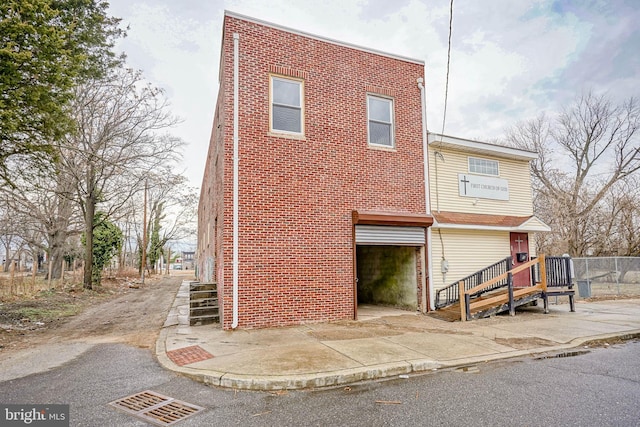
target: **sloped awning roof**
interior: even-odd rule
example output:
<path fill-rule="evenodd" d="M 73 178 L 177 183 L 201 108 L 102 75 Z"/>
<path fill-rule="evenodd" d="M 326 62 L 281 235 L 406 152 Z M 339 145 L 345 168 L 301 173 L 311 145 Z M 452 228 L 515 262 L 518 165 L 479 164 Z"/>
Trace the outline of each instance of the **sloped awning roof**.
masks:
<path fill-rule="evenodd" d="M 358 211 L 354 210 L 352 213 L 352 218 L 353 224 L 400 226 L 407 226 L 428 227 L 432 225 L 435 219 L 430 215 L 389 212 L 367 211 Z"/>
<path fill-rule="evenodd" d="M 450 212 L 432 213 L 434 220 L 433 228 L 450 229 L 464 229 L 505 231 L 522 232 L 548 232 L 552 229 L 541 220 L 534 215 L 528 216 L 519 216 L 497 215 Z"/>

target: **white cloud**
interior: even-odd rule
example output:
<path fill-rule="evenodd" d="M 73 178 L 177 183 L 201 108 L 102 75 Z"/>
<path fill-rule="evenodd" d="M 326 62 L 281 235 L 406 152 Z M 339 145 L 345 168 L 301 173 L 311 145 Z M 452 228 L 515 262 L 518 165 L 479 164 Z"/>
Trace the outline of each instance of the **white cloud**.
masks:
<path fill-rule="evenodd" d="M 608 92 L 615 96 L 630 96 L 640 87 L 636 41 L 640 40 L 636 23 L 640 17 L 640 11 L 621 0 L 611 3 L 572 6 L 547 0 L 514 1 L 510 0 L 454 3 L 452 55 L 446 132 L 463 137 L 494 139 L 501 136 L 505 127 L 549 109 L 554 110 L 582 91 L 596 85 L 595 90 Z M 112 0 L 112 12 L 131 25 L 129 38 L 120 45 L 128 53 L 130 65 L 145 70 L 145 75 L 156 84 L 166 89 L 175 113 L 186 120 L 174 132 L 190 144 L 185 156 L 188 176 L 195 186 L 200 184 L 216 100 L 218 84 L 217 77 L 223 13 L 225 9 L 306 32 L 350 43 L 425 60 L 429 129 L 440 132 L 443 112 L 449 14 L 449 0 L 384 2 L 379 0 L 296 0 L 230 0 L 226 1 Z"/>
<path fill-rule="evenodd" d="M 205 17 L 198 19 L 182 16 L 179 10 L 166 4 L 136 2 L 129 5 L 124 20 L 130 27 L 127 37 L 119 47 L 128 53 L 128 62 L 132 67 L 142 69 L 149 80 L 166 91 L 174 114 L 183 120 L 171 131 L 189 144 L 184 154 L 184 166 L 186 174 L 194 186 L 199 186 L 203 171 L 217 91 L 217 62 L 220 36 L 222 25 L 222 10 L 217 16 Z"/>

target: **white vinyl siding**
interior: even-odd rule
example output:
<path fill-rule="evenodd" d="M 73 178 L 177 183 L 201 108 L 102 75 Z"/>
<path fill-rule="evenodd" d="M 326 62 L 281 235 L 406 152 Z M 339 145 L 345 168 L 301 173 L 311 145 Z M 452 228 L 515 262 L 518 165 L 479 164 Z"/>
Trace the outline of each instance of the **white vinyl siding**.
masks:
<path fill-rule="evenodd" d="M 469 153 L 448 149 L 436 149 L 443 157 L 434 155 L 435 147 L 429 146 L 429 180 L 432 210 L 484 214 L 527 216 L 533 214 L 532 189 L 529 165 L 528 161 L 515 160 L 503 158 L 494 158 L 500 164 L 500 178 L 508 180 L 509 200 L 474 199 L 469 197 L 462 197 L 459 193 L 459 174 L 468 171 L 468 163 Z M 436 181 L 438 186 L 438 193 L 436 196 Z M 485 156 L 490 160 L 490 156 Z"/>
<path fill-rule="evenodd" d="M 478 230 L 441 230 L 446 259 L 448 261 L 449 269 L 445 277 L 441 272 L 442 248 L 437 229 L 432 229 L 432 249 L 433 271 L 432 284 L 434 292 L 459 280 L 504 258 L 510 256 L 510 233 Z"/>
<path fill-rule="evenodd" d="M 391 99 L 368 95 L 367 100 L 368 126 L 368 141 L 370 145 L 387 147 L 392 148 L 394 144 L 393 101 Z"/>
<path fill-rule="evenodd" d="M 530 259 L 534 257 L 537 257 L 536 240 L 536 233 L 528 233 L 528 235 L 529 249 L 528 247 Z M 548 254 L 551 255 L 553 254 Z"/>

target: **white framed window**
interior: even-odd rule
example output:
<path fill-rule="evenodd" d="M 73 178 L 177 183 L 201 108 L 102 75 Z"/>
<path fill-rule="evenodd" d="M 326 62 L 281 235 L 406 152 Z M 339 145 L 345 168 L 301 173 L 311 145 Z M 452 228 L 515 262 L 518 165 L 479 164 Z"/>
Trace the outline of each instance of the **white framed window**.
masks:
<path fill-rule="evenodd" d="M 271 76 L 270 81 L 270 131 L 277 133 L 290 133 L 300 135 L 304 133 L 303 101 L 304 93 L 303 81 L 275 76 Z"/>
<path fill-rule="evenodd" d="M 392 99 L 371 95 L 367 95 L 368 132 L 368 141 L 369 145 L 379 146 L 392 148 L 394 145 L 394 126 L 393 119 L 394 115 Z"/>
<path fill-rule="evenodd" d="M 472 173 L 495 176 L 499 176 L 499 165 L 498 161 L 471 157 L 468 158 L 469 168 L 469 172 Z"/>

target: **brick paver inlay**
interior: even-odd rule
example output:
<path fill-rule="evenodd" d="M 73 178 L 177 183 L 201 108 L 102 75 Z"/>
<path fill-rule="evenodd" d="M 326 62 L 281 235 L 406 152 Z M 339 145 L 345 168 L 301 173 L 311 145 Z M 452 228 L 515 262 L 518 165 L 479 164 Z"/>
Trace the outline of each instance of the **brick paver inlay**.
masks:
<path fill-rule="evenodd" d="M 167 355 L 176 365 L 181 366 L 213 358 L 214 356 L 199 346 L 195 345 L 191 346 L 169 351 L 167 351 Z"/>

